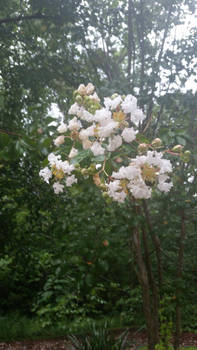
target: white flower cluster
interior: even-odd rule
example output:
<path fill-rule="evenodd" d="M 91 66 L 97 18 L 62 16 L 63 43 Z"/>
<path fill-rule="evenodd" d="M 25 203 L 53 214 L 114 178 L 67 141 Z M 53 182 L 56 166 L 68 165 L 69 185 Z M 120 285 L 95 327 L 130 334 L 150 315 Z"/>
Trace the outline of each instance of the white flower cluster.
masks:
<path fill-rule="evenodd" d="M 123 203 L 129 192 L 135 199 L 150 198 L 153 185 L 156 185 L 160 191 L 168 192 L 172 186 L 168 174 L 172 172 L 171 164 L 169 160 L 163 159 L 163 154 L 154 150 L 148 151 L 149 145 L 141 144 L 141 148 L 146 150 L 144 155 L 139 155 L 134 158 L 130 158 L 126 154 L 126 162 L 127 166 L 121 166 L 118 171 L 107 174 L 105 170 L 105 162 L 110 152 L 121 150 L 121 153 L 125 151 L 121 148 L 124 143 L 130 144 L 135 140 L 138 132 L 137 127 L 144 120 L 145 116 L 142 111 L 137 105 L 137 99 L 130 94 L 125 97 L 115 94 L 111 97 L 104 98 L 104 107 L 100 103 L 100 99 L 94 91 L 94 86 L 90 83 L 86 86 L 81 84 L 75 94 L 75 102 L 70 108 L 68 112 L 71 117 L 67 124 L 62 122 L 57 129 L 59 135 L 54 141 L 55 146 L 58 147 L 65 144 L 68 137 L 72 142 L 72 146 L 67 157 L 68 161 L 62 161 L 60 155 L 50 154 L 48 158 L 50 168 L 46 167 L 40 171 L 40 176 L 48 183 L 51 178 L 55 177 L 55 182 L 53 186 L 55 193 L 63 192 L 64 186 L 70 186 L 78 181 L 74 174 L 70 174 L 76 169 L 70 162 L 83 150 L 90 150 L 94 157 L 103 155 L 104 162 L 99 171 L 95 159 L 96 183 L 98 186 L 101 184 L 108 196 L 119 202 Z M 102 172 L 107 182 L 99 180 Z"/>
<path fill-rule="evenodd" d="M 74 165 L 71 164 L 67 161 L 62 161 L 60 155 L 56 156 L 54 153 L 50 153 L 48 157 L 49 164 L 50 168 L 46 167 L 40 170 L 39 175 L 43 178 L 45 182 L 49 183 L 49 180 L 53 175 L 57 181 L 53 183 L 53 188 L 55 193 L 58 194 L 62 192 L 63 192 L 65 186 L 69 187 L 73 185 L 72 184 L 77 182 L 77 179 L 73 173 L 71 176 L 71 172 L 75 169 Z M 64 183 L 60 183 L 60 182 L 63 178 L 64 179 Z"/>
<path fill-rule="evenodd" d="M 108 190 L 108 195 L 118 202 L 124 202 L 127 195 L 130 192 L 134 198 L 139 199 L 147 199 L 151 197 L 152 190 L 151 185 L 154 185 L 156 183 L 158 189 L 163 192 L 168 192 L 172 186 L 172 182 L 168 182 L 169 178 L 168 173 L 172 173 L 172 166 L 169 160 L 163 159 L 163 155 L 161 152 L 153 151 L 148 151 L 146 155 L 137 156 L 136 158 L 132 159 L 129 165 L 120 167 L 119 171 L 112 173 L 113 181 L 106 185 Z"/>
<path fill-rule="evenodd" d="M 120 95 L 116 95 L 111 98 L 104 98 L 104 107 L 98 106 L 99 107 L 94 113 L 90 113 L 84 106 L 76 102 L 71 106 L 68 112 L 71 115 L 75 115 L 74 119 L 71 119 L 68 125 L 68 129 L 71 131 L 78 131 L 78 136 L 82 143 L 83 149 L 90 149 L 95 156 L 106 154 L 107 151 L 112 152 L 119 148 L 124 141 L 129 143 L 136 139 L 136 132 L 135 128 L 145 117 L 142 111 L 137 107 L 137 101 L 135 97 L 130 94 L 123 99 Z M 80 85 L 78 92 L 84 96 L 86 92 L 89 101 L 93 101 L 98 104 L 100 100 L 96 94 L 88 95 L 86 91 L 93 93 L 93 84 L 88 84 L 87 87 Z M 82 125 L 82 120 L 89 124 L 85 129 Z M 59 139 L 59 136 L 56 140 L 56 144 Z"/>

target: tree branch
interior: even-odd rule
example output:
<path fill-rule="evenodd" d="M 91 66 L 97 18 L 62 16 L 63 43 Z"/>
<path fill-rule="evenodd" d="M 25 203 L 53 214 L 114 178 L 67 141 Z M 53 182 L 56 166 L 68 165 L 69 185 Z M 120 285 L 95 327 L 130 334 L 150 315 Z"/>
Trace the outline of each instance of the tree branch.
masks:
<path fill-rule="evenodd" d="M 34 13 L 36 14 L 28 15 L 26 16 L 22 15 L 15 17 L 9 17 L 1 19 L 0 20 L 0 25 L 6 23 L 14 23 L 22 21 L 37 19 L 51 20 L 52 19 L 57 19 L 61 16 L 49 16 L 38 13 Z"/>
<path fill-rule="evenodd" d="M 8 131 L 1 129 L 0 130 L 0 134 L 13 135 L 11 136 L 23 137 L 19 134 L 14 132 Z"/>

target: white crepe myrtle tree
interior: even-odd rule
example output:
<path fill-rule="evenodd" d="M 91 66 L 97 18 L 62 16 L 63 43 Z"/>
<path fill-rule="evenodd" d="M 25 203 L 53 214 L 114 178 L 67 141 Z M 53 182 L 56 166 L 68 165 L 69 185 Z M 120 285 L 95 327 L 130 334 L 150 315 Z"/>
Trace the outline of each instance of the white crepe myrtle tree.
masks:
<path fill-rule="evenodd" d="M 90 82 L 87 86 L 81 85 L 75 93 L 76 97 L 76 101 L 70 108 L 68 112 L 70 117 L 67 123 L 62 122 L 57 129 L 58 135 L 53 142 L 56 147 L 55 152 L 48 155 L 49 166 L 40 170 L 40 176 L 47 182 L 53 183 L 53 187 L 56 194 L 63 192 L 66 187 L 70 187 L 78 182 L 78 177 L 82 174 L 86 177 L 93 173 L 93 179 L 97 186 L 100 186 L 103 192 L 117 202 L 124 203 L 127 197 L 138 199 L 147 199 L 151 197 L 152 189 L 155 188 L 163 192 L 167 192 L 172 188 L 172 183 L 169 176 L 172 171 L 172 166 L 170 160 L 164 158 L 164 153 L 157 150 L 161 148 L 161 139 L 154 139 L 151 144 L 138 142 L 138 128 L 146 116 L 137 105 L 137 100 L 133 95 L 122 96 L 115 94 L 110 98 L 108 97 L 104 98 L 104 105 L 102 105 L 98 96 L 94 91 L 94 87 Z M 71 142 L 69 152 L 66 154 L 63 146 L 67 144 L 68 138 Z M 86 168 L 80 168 L 79 160 L 87 159 Z"/>
<path fill-rule="evenodd" d="M 54 138 L 54 152 L 48 155 L 48 165 L 40 170 L 40 175 L 45 181 L 53 186 L 54 191 L 57 195 L 66 191 L 68 187 L 75 186 L 89 178 L 93 178 L 93 183 L 101 189 L 103 196 L 124 205 L 129 202 L 133 207 L 135 214 L 142 220 L 146 220 L 151 231 L 149 216 L 145 200 L 150 199 L 153 191 L 169 192 L 173 185 L 170 179 L 172 172 L 172 163 L 165 157 L 170 153 L 178 155 L 182 149 L 178 145 L 171 151 L 163 149 L 161 140 L 157 138 L 148 143 L 143 141 L 139 130 L 145 118 L 144 113 L 138 106 L 136 97 L 131 95 L 123 96 L 116 94 L 110 97 L 105 97 L 102 103 L 93 86 L 90 82 L 86 87 L 82 83 L 74 93 L 75 102 L 68 111 L 68 118 L 57 127 L 57 134 Z M 136 263 L 139 282 L 142 288 L 143 304 L 148 336 L 148 347 L 152 350 L 159 341 L 159 324 L 158 313 L 159 295 L 157 285 L 153 276 L 150 254 L 148 248 L 146 231 L 138 219 L 138 223 L 132 226 L 132 245 Z M 159 237 L 151 235 L 152 242 L 156 252 L 158 268 L 159 283 L 162 279 L 160 266 L 161 262 L 159 242 Z"/>

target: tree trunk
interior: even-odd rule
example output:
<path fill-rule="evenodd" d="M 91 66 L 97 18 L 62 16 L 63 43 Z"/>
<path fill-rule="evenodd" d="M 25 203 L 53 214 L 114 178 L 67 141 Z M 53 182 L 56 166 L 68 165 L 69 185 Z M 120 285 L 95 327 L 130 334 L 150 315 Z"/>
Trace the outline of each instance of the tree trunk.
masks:
<path fill-rule="evenodd" d="M 179 245 L 179 251 L 177 269 L 177 276 L 176 295 L 176 320 L 175 329 L 174 348 L 176 350 L 178 350 L 180 346 L 181 323 L 181 315 L 180 296 L 181 292 L 180 291 L 180 285 L 179 287 L 180 280 L 182 276 L 183 268 L 184 246 L 185 236 L 186 238 L 185 221 L 185 215 L 184 210 L 181 210 L 181 231 Z"/>
<path fill-rule="evenodd" d="M 140 233 L 138 228 L 135 228 L 132 236 L 133 250 L 135 255 L 137 266 L 137 270 L 138 278 L 140 285 L 142 289 L 143 307 L 145 316 L 147 330 L 148 340 L 148 350 L 154 350 L 155 346 L 158 342 L 158 333 L 159 335 L 158 323 L 155 319 L 153 310 L 154 310 L 153 306 L 154 300 L 154 293 L 151 294 L 151 287 L 148 276 L 147 268 L 143 258 L 141 245 L 140 240 Z"/>

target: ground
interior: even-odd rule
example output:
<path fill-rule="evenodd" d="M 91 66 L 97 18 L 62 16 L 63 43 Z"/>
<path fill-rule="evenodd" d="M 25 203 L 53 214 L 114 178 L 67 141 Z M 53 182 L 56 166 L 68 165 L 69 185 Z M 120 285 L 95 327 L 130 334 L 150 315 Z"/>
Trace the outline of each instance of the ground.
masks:
<path fill-rule="evenodd" d="M 51 340 L 23 341 L 19 341 L 7 343 L 0 342 L 0 350 L 74 350 L 74 349 L 69 343 L 66 339 L 49 339 Z M 181 347 L 196 346 L 197 348 L 197 334 L 191 333 L 183 333 L 181 337 Z M 130 338 L 132 342 L 131 347 L 131 349 L 136 349 L 141 346 L 141 345 L 146 344 L 146 335 L 147 334 L 143 333 L 138 334 L 130 333 L 129 339 Z"/>

